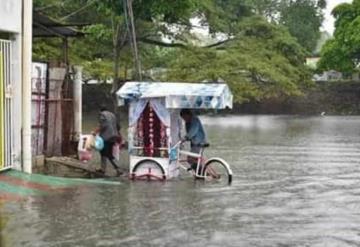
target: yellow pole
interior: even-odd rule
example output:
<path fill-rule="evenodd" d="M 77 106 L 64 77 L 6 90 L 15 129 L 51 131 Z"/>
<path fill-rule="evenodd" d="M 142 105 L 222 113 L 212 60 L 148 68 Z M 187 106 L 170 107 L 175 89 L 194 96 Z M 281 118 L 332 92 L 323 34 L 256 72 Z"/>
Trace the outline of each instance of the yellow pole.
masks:
<path fill-rule="evenodd" d="M 3 56 L 1 52 L 0 53 L 0 169 L 4 168 L 5 162 L 4 157 L 4 83 L 3 64 Z"/>

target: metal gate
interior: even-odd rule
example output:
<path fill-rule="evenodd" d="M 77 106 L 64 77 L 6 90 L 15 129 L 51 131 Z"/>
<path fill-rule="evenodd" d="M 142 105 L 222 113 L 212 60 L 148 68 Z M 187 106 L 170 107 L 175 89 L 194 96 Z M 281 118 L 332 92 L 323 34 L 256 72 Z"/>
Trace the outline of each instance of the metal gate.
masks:
<path fill-rule="evenodd" d="M 11 45 L 11 41 L 5 40 L 0 40 L 0 170 L 11 168 L 13 164 L 13 159 L 12 155 L 13 147 L 12 122 L 12 98 L 11 67 L 11 60 L 12 54 Z"/>
<path fill-rule="evenodd" d="M 47 74 L 47 64 L 43 63 L 32 63 L 32 155 L 35 156 L 44 154 L 45 127 L 46 103 Z"/>

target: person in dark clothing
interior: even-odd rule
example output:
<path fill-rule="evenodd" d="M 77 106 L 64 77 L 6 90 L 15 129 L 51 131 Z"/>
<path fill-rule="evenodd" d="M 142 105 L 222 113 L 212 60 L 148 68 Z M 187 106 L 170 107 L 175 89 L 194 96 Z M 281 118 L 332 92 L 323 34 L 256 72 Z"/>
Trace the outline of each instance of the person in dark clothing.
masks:
<path fill-rule="evenodd" d="M 190 141 L 191 146 L 191 150 L 190 151 L 194 153 L 200 153 L 201 150 L 203 145 L 207 143 L 207 140 L 205 132 L 202 124 L 200 120 L 191 110 L 187 109 L 182 109 L 180 113 L 180 115 L 184 121 L 185 122 L 186 134 L 184 138 L 184 140 L 186 140 Z M 188 161 L 191 165 L 192 170 L 196 170 L 197 166 L 197 159 L 192 157 L 188 157 Z"/>
<path fill-rule="evenodd" d="M 191 148 L 190 152 L 199 154 L 204 147 L 208 147 L 209 145 L 207 141 L 206 133 L 200 120 L 191 110 L 187 109 L 181 109 L 180 115 L 183 119 L 185 123 L 186 134 L 183 140 L 190 140 Z M 197 170 L 198 163 L 198 159 L 193 157 L 188 157 L 188 163 L 192 166 L 188 169 L 189 171 L 193 170 L 193 172 Z M 218 180 L 221 176 L 214 171 L 210 170 L 207 170 L 212 177 Z M 201 164 L 199 169 L 202 169 Z"/>
<path fill-rule="evenodd" d="M 107 162 L 108 159 L 116 171 L 118 176 L 123 173 L 120 168 L 116 163 L 116 161 L 113 155 L 113 148 L 116 143 L 119 136 L 120 127 L 117 121 L 115 114 L 111 112 L 105 107 L 101 107 L 99 115 L 99 126 L 96 131 L 103 140 L 104 142 L 104 148 L 100 151 L 101 159 L 101 168 L 99 172 L 105 173 Z"/>

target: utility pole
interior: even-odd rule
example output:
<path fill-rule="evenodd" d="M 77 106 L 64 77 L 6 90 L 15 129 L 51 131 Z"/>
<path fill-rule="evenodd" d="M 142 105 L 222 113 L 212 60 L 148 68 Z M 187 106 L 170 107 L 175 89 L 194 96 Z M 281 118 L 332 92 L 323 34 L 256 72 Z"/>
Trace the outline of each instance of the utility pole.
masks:
<path fill-rule="evenodd" d="M 124 11 L 125 19 L 127 23 L 127 26 L 130 27 L 130 35 L 131 39 L 130 41 L 133 52 L 135 68 L 136 68 L 137 80 L 141 81 L 142 79 L 142 75 L 141 70 L 142 72 L 141 66 L 141 62 L 139 58 L 139 56 L 137 44 L 136 33 L 134 21 L 134 16 L 133 12 L 132 3 L 133 0 L 123 0 L 124 6 Z M 129 17 L 130 21 L 127 21 Z"/>

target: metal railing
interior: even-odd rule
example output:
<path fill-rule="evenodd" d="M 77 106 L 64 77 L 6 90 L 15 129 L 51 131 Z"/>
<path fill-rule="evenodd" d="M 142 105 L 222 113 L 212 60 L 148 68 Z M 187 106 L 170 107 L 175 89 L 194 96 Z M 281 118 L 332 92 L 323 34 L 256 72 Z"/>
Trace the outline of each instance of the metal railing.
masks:
<path fill-rule="evenodd" d="M 0 143 L 2 143 L 0 153 L 0 170 L 11 168 L 13 164 L 13 159 L 12 155 L 13 147 L 13 132 L 12 125 L 13 127 L 12 110 L 12 81 L 11 64 L 12 54 L 11 41 L 7 40 L 0 40 L 0 55 L 1 63 L 0 70 L 1 68 L 0 79 L 1 92 L 0 99 L 1 97 L 0 104 L 1 109 L 0 112 L 2 115 L 0 119 L 0 129 L 1 127 Z"/>

